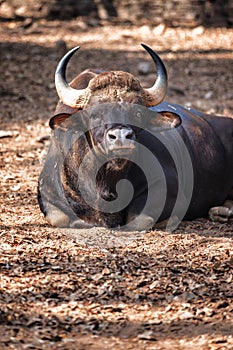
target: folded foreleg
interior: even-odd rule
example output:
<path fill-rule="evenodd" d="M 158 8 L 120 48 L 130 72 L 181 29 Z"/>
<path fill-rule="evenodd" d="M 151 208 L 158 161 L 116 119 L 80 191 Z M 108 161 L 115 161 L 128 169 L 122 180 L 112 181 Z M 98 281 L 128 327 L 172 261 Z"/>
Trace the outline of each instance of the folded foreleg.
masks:
<path fill-rule="evenodd" d="M 224 205 L 220 206 L 214 207 L 209 210 L 209 218 L 213 221 L 224 223 L 228 222 L 232 217 L 233 219 L 233 200 L 227 200 L 222 204 Z"/>

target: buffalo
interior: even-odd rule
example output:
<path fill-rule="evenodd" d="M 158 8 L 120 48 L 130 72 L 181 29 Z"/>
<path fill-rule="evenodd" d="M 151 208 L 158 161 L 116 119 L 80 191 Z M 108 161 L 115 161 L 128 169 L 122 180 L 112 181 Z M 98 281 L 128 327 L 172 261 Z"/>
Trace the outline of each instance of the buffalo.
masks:
<path fill-rule="evenodd" d="M 45 162 L 39 178 L 38 192 L 39 206 L 49 223 L 58 227 L 83 228 L 98 226 L 113 228 L 125 228 L 129 230 L 148 230 L 163 226 L 174 229 L 182 219 L 188 220 L 209 215 L 211 220 L 225 222 L 229 221 L 233 215 L 233 118 L 211 115 L 164 101 L 167 88 L 167 73 L 164 64 L 160 58 L 150 47 L 141 44 L 150 55 L 157 69 L 157 74 L 153 87 L 143 88 L 138 79 L 129 73 L 121 71 L 109 71 L 87 70 L 77 75 L 69 85 L 66 79 L 66 68 L 70 59 L 79 47 L 70 50 L 59 62 L 55 75 L 55 85 L 60 99 L 55 112 L 49 123 L 52 130 L 51 142 Z"/>

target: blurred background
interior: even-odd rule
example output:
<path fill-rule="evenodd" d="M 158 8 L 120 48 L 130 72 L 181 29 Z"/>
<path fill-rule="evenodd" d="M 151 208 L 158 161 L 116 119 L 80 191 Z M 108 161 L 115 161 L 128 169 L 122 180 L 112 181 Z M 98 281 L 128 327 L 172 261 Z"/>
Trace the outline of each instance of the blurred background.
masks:
<path fill-rule="evenodd" d="M 44 0 L 23 0 L 0 0 L 0 14 L 2 18 L 23 20 L 27 18 L 38 19 L 42 18 L 68 20 L 83 16 L 87 18 L 87 22 L 92 25 L 103 24 L 102 21 L 109 20 L 127 21 L 129 23 L 134 23 L 138 21 L 145 23 L 149 22 L 152 25 L 156 25 L 162 22 L 169 26 L 188 26 L 190 27 L 198 25 L 212 26 L 216 27 L 221 26 L 228 27 L 232 25 L 233 21 L 233 5 L 231 0 L 179 0 L 166 0 L 168 1 L 158 0 L 151 1 L 145 0 L 135 0 L 131 1 L 125 0 L 52 0 L 48 1 Z"/>
<path fill-rule="evenodd" d="M 89 67 L 116 70 L 125 70 L 137 75 L 144 86 L 151 85 L 155 77 L 155 70 L 150 58 L 140 46 L 141 41 L 148 44 L 160 54 L 166 65 L 169 75 L 169 86 L 167 98 L 172 101 L 194 107 L 209 112 L 232 115 L 232 61 L 233 33 L 232 29 L 233 17 L 233 1 L 229 0 L 182 0 L 154 1 L 140 0 L 129 1 L 125 0 L 49 0 L 0 0 L 0 25 L 1 73 L 0 90 L 2 107 L 0 112 L 3 120 L 19 120 L 47 119 L 53 112 L 57 99 L 54 87 L 54 72 L 58 61 L 65 52 L 73 46 L 80 45 L 82 49 L 72 59 L 68 72 L 68 79 L 72 79 L 77 73 Z"/>

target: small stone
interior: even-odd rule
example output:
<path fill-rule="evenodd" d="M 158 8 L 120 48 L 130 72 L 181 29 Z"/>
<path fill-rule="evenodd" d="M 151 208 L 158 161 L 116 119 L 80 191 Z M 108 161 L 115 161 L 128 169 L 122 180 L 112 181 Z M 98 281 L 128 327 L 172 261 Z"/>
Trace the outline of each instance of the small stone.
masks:
<path fill-rule="evenodd" d="M 150 63 L 146 62 L 142 62 L 138 64 L 138 73 L 144 75 L 145 75 L 149 74 L 150 70 Z"/>
<path fill-rule="evenodd" d="M 197 27 L 192 30 L 192 34 L 195 36 L 202 35 L 204 32 L 204 27 L 203 26 L 199 26 Z"/>
<path fill-rule="evenodd" d="M 164 33 L 166 29 L 166 25 L 163 23 L 162 23 L 158 25 L 153 28 L 153 34 L 156 35 L 160 35 Z"/>
<path fill-rule="evenodd" d="M 210 99 L 213 95 L 213 91 L 209 91 L 204 95 L 205 99 Z"/>
<path fill-rule="evenodd" d="M 10 131 L 0 130 L 0 139 L 6 138 L 10 138 L 14 136 L 17 136 L 19 133 L 16 131 Z"/>
<path fill-rule="evenodd" d="M 138 338 L 141 339 L 150 340 L 157 341 L 157 340 L 153 331 L 149 330 L 147 331 L 146 331 L 138 335 Z"/>

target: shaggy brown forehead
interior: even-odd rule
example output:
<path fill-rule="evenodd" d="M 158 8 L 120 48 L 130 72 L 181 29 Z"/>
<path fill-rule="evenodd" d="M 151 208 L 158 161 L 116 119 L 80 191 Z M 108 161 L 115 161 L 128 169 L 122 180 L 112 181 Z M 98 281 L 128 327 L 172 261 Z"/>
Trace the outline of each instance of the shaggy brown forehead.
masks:
<path fill-rule="evenodd" d="M 125 89 L 129 91 L 143 91 L 143 90 L 138 79 L 137 79 L 131 74 L 126 72 L 118 71 L 111 71 L 109 72 L 104 72 L 96 76 L 90 81 L 88 86 L 92 92 L 93 91 L 100 90 L 110 86 L 121 89 Z"/>

